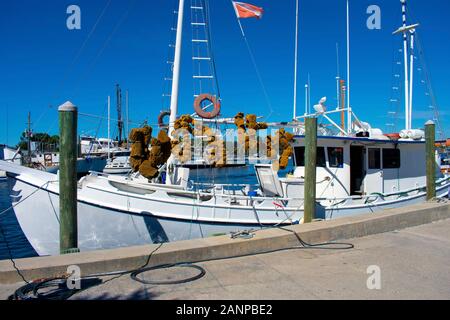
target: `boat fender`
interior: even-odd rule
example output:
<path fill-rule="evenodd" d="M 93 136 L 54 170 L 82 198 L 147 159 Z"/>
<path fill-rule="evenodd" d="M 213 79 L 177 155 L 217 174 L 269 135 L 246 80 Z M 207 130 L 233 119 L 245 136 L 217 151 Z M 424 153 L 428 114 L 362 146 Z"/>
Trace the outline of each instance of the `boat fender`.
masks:
<path fill-rule="evenodd" d="M 158 117 L 158 122 L 159 128 L 163 128 L 169 126 L 165 124 L 164 123 L 164 117 L 169 116 L 170 116 L 170 112 L 168 111 L 162 111 Z"/>
<path fill-rule="evenodd" d="M 221 108 L 221 102 L 217 100 L 215 96 L 208 94 L 201 94 L 195 99 L 194 104 L 194 109 L 197 115 L 202 118 L 205 119 L 212 119 L 218 116 L 220 112 Z M 213 105 L 214 106 L 214 110 L 210 112 L 204 111 L 201 106 L 201 103 L 205 101 L 205 100 L 210 101 Z"/>

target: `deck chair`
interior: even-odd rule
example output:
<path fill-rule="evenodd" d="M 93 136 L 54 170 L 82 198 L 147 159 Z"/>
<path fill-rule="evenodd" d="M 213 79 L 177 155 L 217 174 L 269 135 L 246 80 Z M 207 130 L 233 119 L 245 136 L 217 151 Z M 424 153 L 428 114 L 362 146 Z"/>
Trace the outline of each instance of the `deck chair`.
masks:
<path fill-rule="evenodd" d="M 273 169 L 271 164 L 256 164 L 255 167 L 256 174 L 258 181 L 260 187 L 262 192 L 265 197 L 284 197 L 284 194 L 282 186 L 277 173 Z"/>

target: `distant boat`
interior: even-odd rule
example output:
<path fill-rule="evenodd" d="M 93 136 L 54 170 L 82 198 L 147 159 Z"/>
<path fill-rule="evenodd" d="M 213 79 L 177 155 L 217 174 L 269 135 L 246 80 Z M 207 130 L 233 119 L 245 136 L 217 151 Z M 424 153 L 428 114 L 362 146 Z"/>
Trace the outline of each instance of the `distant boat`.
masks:
<path fill-rule="evenodd" d="M 106 165 L 103 170 L 103 173 L 110 174 L 129 174 L 132 170 L 129 159 L 130 153 L 128 152 L 124 154 L 126 155 L 115 155 L 114 158 L 109 159 L 107 164 Z"/>

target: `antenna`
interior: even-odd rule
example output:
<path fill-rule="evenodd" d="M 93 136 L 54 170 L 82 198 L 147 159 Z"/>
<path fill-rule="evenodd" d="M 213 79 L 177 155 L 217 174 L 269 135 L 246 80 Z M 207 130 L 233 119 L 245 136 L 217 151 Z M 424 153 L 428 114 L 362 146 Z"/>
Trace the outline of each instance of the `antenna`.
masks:
<path fill-rule="evenodd" d="M 123 125 L 122 114 L 122 95 L 121 90 L 119 84 L 116 85 L 117 104 L 118 124 L 118 144 L 120 147 L 122 140 Z"/>
<path fill-rule="evenodd" d="M 336 59 L 337 65 L 336 63 L 337 69 L 337 74 L 336 78 L 337 88 L 337 93 L 336 97 L 337 103 L 337 108 L 335 109 L 339 110 L 341 108 L 340 103 L 340 94 L 339 90 L 340 78 L 339 59 L 339 45 L 340 44 L 336 43 Z"/>
<path fill-rule="evenodd" d="M 400 0 L 402 7 L 402 17 L 403 25 L 393 33 L 394 35 L 399 34 L 403 34 L 404 67 L 405 85 L 405 129 L 410 130 L 412 126 L 412 102 L 413 94 L 414 52 L 414 40 L 415 30 L 420 24 L 407 25 L 407 0 Z M 409 61 L 410 69 L 408 73 L 408 34 L 410 34 L 410 63 Z"/>
<path fill-rule="evenodd" d="M 295 48 L 294 79 L 294 96 L 293 113 L 293 117 L 294 121 L 296 119 L 297 107 L 297 85 L 298 65 L 298 41 L 299 21 L 299 0 L 296 0 L 296 22 L 295 43 Z"/>
<path fill-rule="evenodd" d="M 110 158 L 110 126 L 111 106 L 111 99 L 109 95 L 108 98 L 108 162 Z"/>
<path fill-rule="evenodd" d="M 349 4 L 349 0 L 347 0 L 347 130 L 348 134 L 351 134 L 352 130 L 352 113 L 350 99 L 350 17 Z"/>
<path fill-rule="evenodd" d="M 32 135 L 31 126 L 31 112 L 28 112 L 27 129 L 27 138 L 28 156 L 28 160 L 30 165 L 32 161 L 31 162 L 32 157 L 31 152 L 31 139 Z"/>
<path fill-rule="evenodd" d="M 126 135 L 127 145 L 127 149 L 129 149 L 129 92 L 130 91 L 126 90 L 126 127 L 125 125 Z"/>

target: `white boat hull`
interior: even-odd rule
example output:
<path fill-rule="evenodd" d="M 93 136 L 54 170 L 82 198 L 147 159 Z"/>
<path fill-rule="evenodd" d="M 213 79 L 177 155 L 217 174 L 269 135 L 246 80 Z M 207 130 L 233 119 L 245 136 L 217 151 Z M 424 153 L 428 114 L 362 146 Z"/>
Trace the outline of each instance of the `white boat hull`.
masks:
<path fill-rule="evenodd" d="M 99 177 L 88 177 L 81 185 L 78 191 L 78 233 L 79 247 L 81 251 L 104 249 L 207 237 L 230 232 L 273 226 L 277 224 L 285 224 L 298 223 L 303 217 L 302 206 L 280 208 L 279 204 L 275 205 L 272 201 L 266 201 L 255 205 L 236 208 L 232 205 L 222 202 L 220 197 L 200 200 L 173 196 L 160 190 L 153 192 L 143 190 L 137 195 L 134 187 L 123 185 L 119 188 L 108 179 Z M 21 174 L 12 174 L 8 173 L 13 209 L 23 231 L 30 243 L 39 255 L 59 255 L 59 199 L 57 182 L 45 183 L 56 179 L 55 175 L 28 169 L 21 169 L 25 172 Z M 426 200 L 423 192 L 410 197 L 388 201 L 351 205 L 344 207 L 318 207 L 316 217 L 329 219 L 372 212 L 415 204 Z M 439 198 L 448 195 L 449 183 L 437 189 Z"/>

